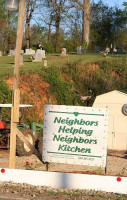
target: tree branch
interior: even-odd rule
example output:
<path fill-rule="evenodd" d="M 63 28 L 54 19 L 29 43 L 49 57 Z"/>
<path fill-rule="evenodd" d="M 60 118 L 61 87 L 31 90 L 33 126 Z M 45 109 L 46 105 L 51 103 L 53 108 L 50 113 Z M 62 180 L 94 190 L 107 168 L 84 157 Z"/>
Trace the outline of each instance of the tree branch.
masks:
<path fill-rule="evenodd" d="M 63 9 L 67 9 L 76 8 L 80 10 L 83 10 L 83 7 L 75 5 L 71 5 L 73 6 L 64 6 Z"/>
<path fill-rule="evenodd" d="M 82 7 L 83 7 L 83 3 L 82 3 L 78 0 L 71 0 L 76 3 Z"/>

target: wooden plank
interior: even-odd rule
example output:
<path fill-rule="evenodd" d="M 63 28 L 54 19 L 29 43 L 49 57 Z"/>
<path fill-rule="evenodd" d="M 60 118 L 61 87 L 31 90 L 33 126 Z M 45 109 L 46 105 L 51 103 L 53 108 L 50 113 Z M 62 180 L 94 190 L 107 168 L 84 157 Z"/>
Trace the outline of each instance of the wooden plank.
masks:
<path fill-rule="evenodd" d="M 18 88 L 19 72 L 20 62 L 20 58 L 22 46 L 23 37 L 24 23 L 25 16 L 26 4 L 26 0 L 20 0 L 19 7 L 18 21 L 17 32 L 16 45 L 15 54 L 15 58 L 14 73 L 13 89 L 14 91 L 17 87 Z"/>
<path fill-rule="evenodd" d="M 13 91 L 14 93 L 16 88 L 17 90 L 18 88 L 19 74 L 20 58 L 21 51 L 23 38 L 24 22 L 25 16 L 26 4 L 26 0 L 20 0 L 19 9 L 18 20 L 17 35 L 16 42 L 15 57 L 14 74 L 13 89 Z M 10 151 L 9 164 L 9 168 L 15 168 L 15 163 L 16 145 L 16 133 L 17 127 L 16 129 L 17 123 L 14 122 L 17 121 L 15 122 L 19 121 L 17 119 L 19 115 L 18 112 L 18 108 L 17 110 L 19 99 L 15 98 L 15 95 L 13 95 L 12 98 L 12 107 L 11 122 L 11 126 L 10 143 Z M 15 93 L 17 96 L 18 92 L 17 91 L 17 94 Z M 14 114 L 15 112 L 15 116 Z"/>
<path fill-rule="evenodd" d="M 14 112 L 13 121 L 14 123 L 18 123 L 19 121 L 19 111 L 20 97 L 20 90 L 19 89 L 15 89 L 14 94 Z"/>
<path fill-rule="evenodd" d="M 13 120 L 14 110 L 14 106 L 12 106 L 11 111 L 11 126 L 10 141 L 10 149 L 9 164 L 9 168 L 13 168 L 11 169 L 15 168 L 15 161 L 16 147 L 16 128 L 17 130 L 16 126 L 17 128 L 17 123 L 14 123 Z"/>

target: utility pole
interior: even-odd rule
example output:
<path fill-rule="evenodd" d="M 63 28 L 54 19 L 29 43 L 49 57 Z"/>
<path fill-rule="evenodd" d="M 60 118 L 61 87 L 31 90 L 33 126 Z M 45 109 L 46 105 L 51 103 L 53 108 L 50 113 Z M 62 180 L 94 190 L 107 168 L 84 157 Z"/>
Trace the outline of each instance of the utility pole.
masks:
<path fill-rule="evenodd" d="M 19 8 L 18 19 L 17 36 L 16 41 L 15 58 L 14 71 L 13 88 L 12 102 L 11 117 L 11 125 L 10 142 L 10 151 L 9 164 L 9 168 L 13 168 L 14 170 L 15 166 L 16 148 L 16 140 L 17 124 L 19 121 L 19 110 L 20 94 L 20 90 L 18 89 L 19 75 L 20 58 L 22 46 L 23 37 L 24 23 L 25 16 L 26 4 L 26 0 L 20 0 Z"/>

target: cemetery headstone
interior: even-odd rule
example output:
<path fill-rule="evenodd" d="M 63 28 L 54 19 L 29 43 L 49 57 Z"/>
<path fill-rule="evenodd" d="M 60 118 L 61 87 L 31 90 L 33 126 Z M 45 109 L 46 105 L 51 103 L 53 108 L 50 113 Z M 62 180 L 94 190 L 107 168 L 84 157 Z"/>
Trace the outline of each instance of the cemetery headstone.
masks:
<path fill-rule="evenodd" d="M 20 61 L 20 65 L 23 65 L 23 60 L 24 50 L 21 50 Z"/>
<path fill-rule="evenodd" d="M 20 58 L 20 65 L 23 65 L 23 55 L 21 53 Z"/>
<path fill-rule="evenodd" d="M 35 56 L 33 62 L 42 62 L 42 58 L 46 58 L 45 54 L 45 50 L 37 49 L 36 54 L 35 52 Z"/>
<path fill-rule="evenodd" d="M 35 50 L 34 50 L 30 48 L 31 49 L 26 49 L 25 52 L 26 55 L 35 55 Z"/>
<path fill-rule="evenodd" d="M 82 46 L 80 46 L 76 48 L 76 52 L 77 54 L 81 54 L 84 53 L 84 50 Z"/>
<path fill-rule="evenodd" d="M 110 51 L 110 48 L 107 47 L 105 50 L 105 52 L 107 55 Z"/>
<path fill-rule="evenodd" d="M 113 50 L 114 53 L 118 51 L 117 50 L 115 47 Z"/>
<path fill-rule="evenodd" d="M 123 53 L 123 45 L 119 44 L 118 48 L 117 53 Z"/>
<path fill-rule="evenodd" d="M 100 46 L 97 46 L 96 44 L 94 51 L 94 53 L 99 53 L 101 50 Z"/>
<path fill-rule="evenodd" d="M 2 56 L 2 51 L 0 51 L 0 56 Z"/>
<path fill-rule="evenodd" d="M 61 48 L 61 56 L 66 56 L 66 48 Z"/>
<path fill-rule="evenodd" d="M 8 56 L 15 56 L 15 50 L 10 50 Z"/>
<path fill-rule="evenodd" d="M 114 43 L 113 44 L 112 42 L 110 51 L 111 53 L 114 52 Z"/>
<path fill-rule="evenodd" d="M 25 55 L 24 54 L 24 50 L 21 50 L 21 54 Z"/>
<path fill-rule="evenodd" d="M 47 60 L 44 60 L 44 67 L 47 67 Z"/>
<path fill-rule="evenodd" d="M 42 58 L 46 58 L 45 54 L 45 50 L 41 50 L 42 52 Z"/>

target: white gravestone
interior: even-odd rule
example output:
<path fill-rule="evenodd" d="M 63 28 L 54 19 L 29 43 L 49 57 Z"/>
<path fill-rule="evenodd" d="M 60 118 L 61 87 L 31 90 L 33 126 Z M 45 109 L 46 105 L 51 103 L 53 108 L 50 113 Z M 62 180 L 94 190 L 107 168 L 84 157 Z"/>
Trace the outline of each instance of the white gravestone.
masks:
<path fill-rule="evenodd" d="M 115 49 L 114 47 L 113 52 L 115 52 L 116 54 L 117 50 L 116 47 Z"/>
<path fill-rule="evenodd" d="M 10 49 L 8 57 L 9 56 L 15 56 L 15 50 L 11 50 Z"/>
<path fill-rule="evenodd" d="M 46 58 L 45 54 L 45 50 L 37 49 L 36 54 L 35 52 L 35 56 L 33 62 L 42 62 L 42 58 Z"/>
<path fill-rule="evenodd" d="M 61 56 L 66 56 L 66 48 L 61 48 Z"/>
<path fill-rule="evenodd" d="M 77 54 L 81 54 L 84 53 L 84 50 L 82 46 L 78 46 L 80 47 L 77 47 L 76 52 Z"/>
<path fill-rule="evenodd" d="M 107 47 L 105 50 L 105 53 L 108 53 L 106 54 L 110 53 L 110 48 Z"/>
<path fill-rule="evenodd" d="M 25 51 L 25 55 L 35 55 L 35 50 L 34 50 L 30 48 L 31 49 L 26 49 Z"/>
<path fill-rule="evenodd" d="M 20 61 L 20 65 L 23 65 L 23 60 L 24 50 L 21 50 Z"/>
<path fill-rule="evenodd" d="M 47 60 L 44 60 L 44 67 L 47 67 Z"/>
<path fill-rule="evenodd" d="M 2 56 L 2 51 L 0 51 L 0 56 Z"/>

